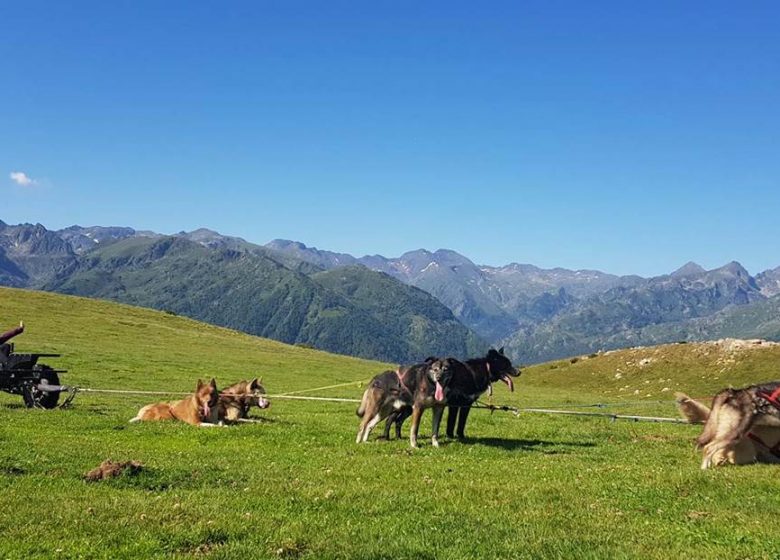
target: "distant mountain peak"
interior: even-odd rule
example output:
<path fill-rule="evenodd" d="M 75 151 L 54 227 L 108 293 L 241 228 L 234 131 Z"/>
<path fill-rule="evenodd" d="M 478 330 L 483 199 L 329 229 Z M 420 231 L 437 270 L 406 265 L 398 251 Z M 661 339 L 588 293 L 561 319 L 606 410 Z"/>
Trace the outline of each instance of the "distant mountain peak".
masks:
<path fill-rule="evenodd" d="M 437 255 L 455 256 L 465 258 L 464 256 L 459 253 L 451 249 L 439 248 L 433 253 Z"/>
<path fill-rule="evenodd" d="M 707 271 L 700 265 L 692 261 L 690 261 L 670 274 L 674 277 L 690 276 L 702 274 Z"/>
<path fill-rule="evenodd" d="M 439 264 L 445 266 L 475 266 L 473 262 L 461 254 L 453 250 L 440 248 L 433 252 L 426 249 L 419 249 L 402 254 L 399 258 L 394 260 L 411 264 L 413 268 L 423 268 L 432 263 Z"/>
<path fill-rule="evenodd" d="M 206 228 L 199 228 L 189 232 L 182 231 L 174 235 L 181 237 L 200 243 L 218 240 L 229 239 L 231 237 L 223 235 L 216 231 Z"/>
<path fill-rule="evenodd" d="M 433 252 L 432 254 L 428 249 L 421 248 L 403 253 L 399 259 L 405 259 L 417 257 L 424 257 L 428 258 L 433 256 Z"/>
<path fill-rule="evenodd" d="M 282 249 L 292 247 L 302 250 L 310 249 L 309 247 L 302 242 L 285 239 L 278 238 L 273 240 L 266 244 L 266 247 L 278 249 Z"/>
<path fill-rule="evenodd" d="M 445 261 L 449 264 L 469 265 L 474 266 L 474 263 L 469 259 L 463 255 L 453 250 L 447 249 L 437 249 L 433 255 L 438 259 L 441 259 Z"/>
<path fill-rule="evenodd" d="M 267 243 L 264 247 L 280 253 L 282 253 L 320 268 L 328 269 L 340 266 L 351 265 L 357 263 L 357 259 L 351 255 L 343 253 L 337 253 L 325 250 L 321 250 L 313 246 L 309 247 L 302 242 L 278 238 Z"/>
<path fill-rule="evenodd" d="M 217 231 L 207 228 L 199 228 L 189 232 L 190 235 L 196 235 L 194 234 L 203 235 L 222 235 L 217 232 Z M 186 232 L 182 231 L 181 234 L 188 233 Z"/>
<path fill-rule="evenodd" d="M 750 276 L 748 272 L 738 261 L 732 261 L 727 264 L 710 272 L 717 272 L 724 273 L 740 277 L 748 277 Z"/>
<path fill-rule="evenodd" d="M 529 264 L 524 263 L 512 262 L 507 265 L 496 267 L 507 271 L 518 272 L 539 272 L 543 270 L 536 266 Z M 494 268 L 493 266 L 489 268 Z"/>

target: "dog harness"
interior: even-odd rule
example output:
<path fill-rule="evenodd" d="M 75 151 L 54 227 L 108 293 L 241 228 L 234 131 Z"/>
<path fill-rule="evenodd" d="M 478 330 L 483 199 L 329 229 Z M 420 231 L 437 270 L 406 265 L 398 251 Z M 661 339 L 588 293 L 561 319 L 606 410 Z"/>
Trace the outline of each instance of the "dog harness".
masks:
<path fill-rule="evenodd" d="M 780 387 L 776 388 L 771 394 L 761 391 L 757 392 L 758 396 L 766 400 L 776 408 L 780 411 L 780 401 L 777 399 L 780 398 Z"/>
<path fill-rule="evenodd" d="M 401 373 L 401 368 L 400 365 L 398 369 L 397 367 L 396 373 L 398 380 L 403 390 L 404 390 L 411 395 L 413 395 L 412 391 L 407 387 L 404 381 L 404 374 Z"/>
<path fill-rule="evenodd" d="M 762 391 L 757 392 L 757 395 L 768 402 L 777 409 L 780 410 L 780 386 L 771 393 L 769 393 Z M 747 437 L 751 439 L 751 440 L 765 448 L 776 457 L 780 457 L 780 441 L 772 447 L 766 443 L 758 436 L 751 432 L 748 432 Z"/>

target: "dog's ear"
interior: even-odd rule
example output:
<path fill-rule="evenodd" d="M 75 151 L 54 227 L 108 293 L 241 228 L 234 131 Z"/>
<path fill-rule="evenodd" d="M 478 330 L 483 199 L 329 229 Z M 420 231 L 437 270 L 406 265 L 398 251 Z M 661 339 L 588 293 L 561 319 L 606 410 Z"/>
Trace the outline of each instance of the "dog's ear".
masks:
<path fill-rule="evenodd" d="M 257 389 L 258 385 L 259 385 L 258 378 L 253 378 L 249 385 L 250 390 L 254 390 Z"/>
<path fill-rule="evenodd" d="M 499 354 L 503 356 L 504 356 L 504 347 L 501 347 L 498 351 Z"/>
<path fill-rule="evenodd" d="M 203 384 L 202 380 L 200 379 L 198 379 L 197 383 L 196 390 L 200 390 L 202 388 Z"/>
<path fill-rule="evenodd" d="M 217 386 L 215 378 L 211 378 L 209 385 L 215 390 L 217 390 Z"/>

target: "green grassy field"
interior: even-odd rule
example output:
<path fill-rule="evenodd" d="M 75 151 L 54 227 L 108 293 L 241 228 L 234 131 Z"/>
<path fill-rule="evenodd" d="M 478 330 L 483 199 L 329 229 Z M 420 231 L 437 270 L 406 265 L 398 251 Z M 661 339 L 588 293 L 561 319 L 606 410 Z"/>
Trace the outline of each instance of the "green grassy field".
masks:
<path fill-rule="evenodd" d="M 600 419 L 473 411 L 469 426 L 471 440 L 411 451 L 405 440 L 354 445 L 357 423 L 352 404 L 276 400 L 262 415 L 264 423 L 217 429 L 199 429 L 171 423 L 127 424 L 139 407 L 154 398 L 81 394 L 70 410 L 24 410 L 19 397 L 0 395 L 0 558 L 664 558 L 776 558 L 780 553 L 780 539 L 771 527 L 780 513 L 775 467 L 762 465 L 701 471 L 691 444 L 699 429 L 695 426 L 617 422 Z M 271 394 L 347 382 L 355 384 L 316 393 L 357 398 L 363 391 L 357 384 L 384 368 L 382 364 L 283 345 L 161 313 L 108 303 L 0 288 L 0 329 L 24 318 L 29 331 L 17 339 L 17 350 L 60 351 L 66 355 L 55 363 L 72 371 L 63 380 L 83 387 L 189 390 L 197 378 L 216 376 L 221 384 L 260 374 Z M 715 345 L 677 345 L 626 351 L 527 368 L 513 395 L 497 385 L 493 401 L 523 406 L 622 402 L 614 411 L 675 415 L 669 400 L 675 389 L 706 396 L 723 387 L 777 377 L 778 348 L 733 351 Z M 107 458 L 142 461 L 147 468 L 139 475 L 98 483 L 83 482 L 82 474 Z M 429 435 L 429 415 L 425 416 L 423 436 Z"/>

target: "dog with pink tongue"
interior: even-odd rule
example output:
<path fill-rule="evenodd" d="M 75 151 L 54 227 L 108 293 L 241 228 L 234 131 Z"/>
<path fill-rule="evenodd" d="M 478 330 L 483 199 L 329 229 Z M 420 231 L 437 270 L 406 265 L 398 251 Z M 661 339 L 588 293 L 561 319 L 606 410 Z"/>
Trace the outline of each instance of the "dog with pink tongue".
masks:
<path fill-rule="evenodd" d="M 410 409 L 412 419 L 412 425 L 410 433 L 410 443 L 413 448 L 418 447 L 417 439 L 420 421 L 425 409 L 431 408 L 433 415 L 432 446 L 439 447 L 438 431 L 446 404 L 446 390 L 458 361 L 450 358 L 430 358 L 423 363 L 410 366 L 400 366 L 396 371 L 386 371 L 373 378 L 365 392 L 356 414 L 362 419 L 356 439 L 357 443 L 366 442 L 372 429 L 381 421 L 393 415 L 401 414 L 405 417 Z"/>

